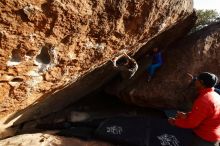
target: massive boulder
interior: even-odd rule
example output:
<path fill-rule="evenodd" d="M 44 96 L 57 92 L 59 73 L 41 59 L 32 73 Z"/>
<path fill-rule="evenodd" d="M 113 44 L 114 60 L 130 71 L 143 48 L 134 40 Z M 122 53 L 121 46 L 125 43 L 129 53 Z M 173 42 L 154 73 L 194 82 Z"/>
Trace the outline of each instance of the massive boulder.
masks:
<path fill-rule="evenodd" d="M 25 121 L 39 117 L 58 110 L 96 89 L 112 78 L 116 72 L 113 68 L 111 60 L 125 52 L 132 57 L 136 53 L 140 57 L 148 48 L 141 50 L 139 49 L 145 45 L 149 47 L 158 43 L 164 38 L 167 42 L 171 42 L 187 33 L 194 22 L 192 0 L 139 0 L 127 1 L 123 0 L 117 1 L 106 0 L 102 1 L 94 0 L 37 0 L 4 0 L 0 2 L 0 89 L 1 93 L 0 100 L 0 121 L 5 125 L 18 124 Z M 166 38 L 172 28 L 173 36 Z"/>
<path fill-rule="evenodd" d="M 146 82 L 146 76 L 136 77 L 130 85 L 124 84 L 120 84 L 121 88 L 118 92 L 118 96 L 125 101 L 129 103 L 135 104 L 141 106 L 161 108 L 178 108 L 189 109 L 196 95 L 194 91 L 193 86 L 189 86 L 191 81 L 191 79 L 187 74 L 197 75 L 201 72 L 207 71 L 214 73 L 220 78 L 220 22 L 211 25 L 193 34 L 186 36 L 185 38 L 174 44 L 163 54 L 165 62 L 163 66 L 159 69 L 155 76 L 150 82 Z"/>

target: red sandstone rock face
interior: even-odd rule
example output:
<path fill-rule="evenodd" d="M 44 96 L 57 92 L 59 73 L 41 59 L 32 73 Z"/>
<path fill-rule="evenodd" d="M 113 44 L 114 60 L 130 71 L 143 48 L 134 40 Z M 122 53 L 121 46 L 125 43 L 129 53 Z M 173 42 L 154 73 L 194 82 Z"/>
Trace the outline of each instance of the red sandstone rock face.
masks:
<path fill-rule="evenodd" d="M 150 0 L 126 1 L 122 0 L 118 1 L 102 0 L 37 0 L 4 0 L 0 2 L 0 92 L 2 93 L 0 97 L 0 121 L 4 121 L 3 117 L 9 122 L 15 118 L 20 118 L 20 122 L 35 118 L 60 109 L 102 85 L 114 72 L 111 67 L 105 67 L 105 64 L 113 58 L 124 52 L 130 55 L 134 55 L 142 46 L 163 32 L 187 18 L 193 11 L 192 4 L 192 0 Z M 16 114 L 7 119 L 8 115 L 16 112 Z M 181 32 L 177 37 L 181 36 Z M 179 30 L 183 29 L 180 26 Z"/>
<path fill-rule="evenodd" d="M 125 87 L 120 92 L 120 96 L 124 101 L 142 106 L 155 107 L 162 107 L 166 108 L 173 107 L 181 108 L 187 102 L 191 101 L 195 94 L 193 88 L 187 88 L 190 81 L 189 76 L 188 78 L 186 72 L 196 75 L 201 72 L 207 71 L 215 73 L 219 78 L 220 76 L 220 23 L 215 24 L 211 25 L 204 29 L 198 32 L 187 37 L 174 45 L 170 46 L 172 47 L 164 53 L 165 61 L 164 66 L 160 69 L 158 71 L 155 77 L 148 83 L 142 78 L 137 79 L 133 81 L 133 85 Z"/>

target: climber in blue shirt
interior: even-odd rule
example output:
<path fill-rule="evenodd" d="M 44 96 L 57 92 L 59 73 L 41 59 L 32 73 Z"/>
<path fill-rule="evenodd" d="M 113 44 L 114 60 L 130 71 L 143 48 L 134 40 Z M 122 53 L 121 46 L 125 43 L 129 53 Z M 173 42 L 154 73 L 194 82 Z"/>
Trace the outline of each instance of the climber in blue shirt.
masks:
<path fill-rule="evenodd" d="M 148 77 L 147 81 L 149 82 L 154 75 L 157 68 L 158 70 L 159 66 L 160 68 L 163 63 L 162 55 L 158 48 L 153 48 L 151 56 L 152 56 L 152 62 L 147 68 Z"/>

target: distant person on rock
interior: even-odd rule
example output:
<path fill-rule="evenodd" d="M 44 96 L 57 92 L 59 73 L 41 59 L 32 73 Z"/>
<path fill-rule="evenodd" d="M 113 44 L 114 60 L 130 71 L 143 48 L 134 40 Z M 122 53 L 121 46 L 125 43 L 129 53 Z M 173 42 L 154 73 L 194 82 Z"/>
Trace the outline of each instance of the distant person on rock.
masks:
<path fill-rule="evenodd" d="M 163 62 L 161 50 L 160 52 L 159 48 L 155 47 L 150 54 L 151 57 L 152 55 L 152 60 L 151 64 L 147 67 L 147 70 L 146 68 L 148 75 L 147 80 L 149 83 L 151 79 L 154 75 L 156 70 L 157 69 L 162 66 Z"/>
<path fill-rule="evenodd" d="M 193 104 L 193 106 L 191 112 L 187 113 L 181 112 L 177 112 L 177 114 L 175 118 L 169 118 L 169 123 L 178 127 L 184 128 L 188 128 L 192 129 L 194 133 L 194 137 L 192 141 L 190 146 L 219 146 L 220 136 L 220 95 L 215 92 L 213 87 L 216 85 L 218 79 L 217 76 L 211 73 L 207 72 L 204 72 L 200 74 L 195 78 L 194 76 L 194 86 L 198 93 L 198 95 Z"/>

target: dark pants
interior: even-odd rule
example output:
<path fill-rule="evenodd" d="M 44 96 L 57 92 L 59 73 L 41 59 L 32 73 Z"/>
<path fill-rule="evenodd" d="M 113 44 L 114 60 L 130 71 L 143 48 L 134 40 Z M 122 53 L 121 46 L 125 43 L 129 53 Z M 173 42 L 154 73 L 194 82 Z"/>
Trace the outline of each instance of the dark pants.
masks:
<path fill-rule="evenodd" d="M 199 137 L 195 135 L 194 136 L 194 137 L 190 145 L 191 146 L 219 146 L 219 142 L 210 142 L 206 141 Z"/>

